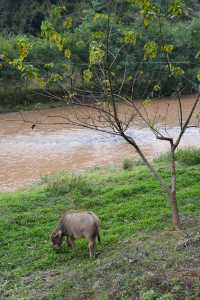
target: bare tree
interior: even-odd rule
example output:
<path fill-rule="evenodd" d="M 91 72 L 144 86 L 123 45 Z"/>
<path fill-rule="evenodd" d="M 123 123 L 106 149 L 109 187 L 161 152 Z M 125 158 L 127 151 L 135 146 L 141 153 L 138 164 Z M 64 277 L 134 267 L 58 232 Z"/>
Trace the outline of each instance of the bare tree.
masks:
<path fill-rule="evenodd" d="M 197 94 L 191 108 L 186 117 L 183 115 L 182 100 L 180 92 L 177 92 L 177 105 L 178 109 L 177 120 L 179 119 L 179 132 L 177 137 L 170 136 L 170 135 L 166 127 L 165 129 L 159 128 L 158 119 L 155 114 L 153 122 L 148 115 L 148 107 L 140 103 L 140 105 L 137 100 L 128 96 L 122 95 L 114 90 L 111 78 L 111 69 L 106 69 L 105 64 L 103 73 L 104 79 L 109 84 L 106 90 L 104 89 L 96 95 L 93 91 L 76 89 L 77 96 L 73 98 L 74 101 L 73 112 L 70 116 L 64 115 L 53 115 L 49 116 L 50 121 L 45 125 L 54 125 L 56 124 L 71 125 L 78 127 L 91 129 L 122 137 L 124 140 L 134 148 L 151 173 L 159 183 L 163 192 L 167 195 L 172 211 L 172 220 L 175 227 L 180 227 L 180 219 L 177 201 L 176 176 L 177 178 L 176 161 L 175 153 L 178 147 L 184 134 L 189 127 L 191 127 L 191 120 L 197 106 L 200 101 L 200 94 Z M 152 132 L 158 140 L 169 143 L 170 147 L 171 167 L 171 182 L 167 183 L 151 162 L 146 157 L 142 148 L 138 143 L 136 139 L 128 133 L 130 127 L 134 126 L 134 121 L 138 119 L 139 117 L 143 122 Z M 83 103 L 79 98 L 81 94 L 84 95 L 88 92 L 94 101 L 87 103 Z M 125 103 L 127 106 L 127 112 L 122 114 L 120 107 L 121 103 Z M 81 110 L 76 108 L 87 108 L 87 110 Z M 99 78 L 99 82 L 101 83 L 103 78 Z M 56 118 L 56 122 L 52 121 Z M 25 122 L 31 122 L 25 120 Z M 40 123 L 34 124 L 39 125 Z"/>
<path fill-rule="evenodd" d="M 198 92 L 189 112 L 186 118 L 183 114 L 182 99 L 182 89 L 177 78 L 179 75 L 184 76 L 182 70 L 170 61 L 170 54 L 173 50 L 173 46 L 166 43 L 162 28 L 162 24 L 161 20 L 165 17 L 155 6 L 149 7 L 145 13 L 147 21 L 151 20 L 152 14 L 156 18 L 159 29 L 159 34 L 155 41 L 149 41 L 144 46 L 144 59 L 138 62 L 133 70 L 133 75 L 130 80 L 127 73 L 128 61 L 127 57 L 131 52 L 130 47 L 137 47 L 135 44 L 135 33 L 129 31 L 124 33 L 124 41 L 113 52 L 113 44 L 119 34 L 121 40 L 121 32 L 116 30 L 112 23 L 113 15 L 111 12 L 112 1 L 109 1 L 108 12 L 104 17 L 107 23 L 105 33 L 104 42 L 91 44 L 89 52 L 89 62 L 85 68 L 85 74 L 88 80 L 85 80 L 85 84 L 80 87 L 74 86 L 70 77 L 63 78 L 70 81 L 70 87 L 66 87 L 62 86 L 64 90 L 64 98 L 49 92 L 45 94 L 58 100 L 64 100 L 69 99 L 68 103 L 74 107 L 74 112 L 73 117 L 64 115 L 56 116 L 50 116 L 51 119 L 60 117 L 60 121 L 51 121 L 45 124 L 58 124 L 71 125 L 100 131 L 121 137 L 134 148 L 142 160 L 159 183 L 162 190 L 167 196 L 172 209 L 172 220 L 175 227 L 180 227 L 180 219 L 177 201 L 176 177 L 177 177 L 175 153 L 185 132 L 191 125 L 192 118 L 197 107 L 200 101 L 200 93 Z M 153 120 L 148 117 L 148 108 L 144 105 L 138 105 L 137 97 L 135 93 L 142 80 L 146 83 L 143 87 L 144 93 L 144 97 L 149 94 L 154 92 L 155 83 L 159 81 L 159 77 L 162 76 L 162 72 L 166 72 L 167 76 L 171 78 L 176 82 L 174 92 L 177 97 L 177 102 L 178 112 L 177 119 L 179 122 L 179 132 L 177 137 L 170 136 L 169 132 L 165 129 L 159 128 L 158 119 L 155 113 Z M 150 129 L 157 139 L 169 143 L 170 147 L 171 167 L 171 182 L 167 183 L 151 162 L 147 159 L 142 148 L 134 137 L 129 134 L 129 129 L 139 117 L 149 129 Z M 158 71 L 155 79 L 153 72 L 149 77 L 151 80 L 142 79 L 145 64 L 150 65 L 152 59 L 157 59 L 159 50 L 165 60 Z M 120 109 L 120 103 L 125 103 L 127 107 L 127 113 L 122 113 Z M 78 107 L 82 108 L 87 107 L 87 113 L 75 109 Z M 119 64 L 121 66 L 119 72 L 117 72 Z M 35 123 L 33 127 L 41 123 Z M 24 122 L 31 122 L 25 120 L 23 117 Z"/>

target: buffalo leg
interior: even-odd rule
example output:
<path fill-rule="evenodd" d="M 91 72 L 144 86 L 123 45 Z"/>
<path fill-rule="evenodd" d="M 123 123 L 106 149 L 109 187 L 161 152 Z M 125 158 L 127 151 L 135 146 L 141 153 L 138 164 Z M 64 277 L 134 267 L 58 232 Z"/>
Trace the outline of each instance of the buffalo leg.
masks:
<path fill-rule="evenodd" d="M 73 248 L 74 246 L 74 239 L 71 237 L 67 237 L 67 243 L 70 248 Z"/>
<path fill-rule="evenodd" d="M 91 259 L 95 254 L 95 242 L 93 240 L 89 240 L 88 247 L 89 251 L 89 255 Z"/>

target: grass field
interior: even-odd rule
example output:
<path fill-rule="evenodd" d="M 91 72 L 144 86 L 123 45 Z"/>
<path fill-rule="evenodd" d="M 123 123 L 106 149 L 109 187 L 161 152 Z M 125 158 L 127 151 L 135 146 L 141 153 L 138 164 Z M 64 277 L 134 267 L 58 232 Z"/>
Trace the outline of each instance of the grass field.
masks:
<path fill-rule="evenodd" d="M 182 299 L 195 300 L 200 299 L 200 251 L 195 247 L 189 247 L 185 249 L 177 250 L 176 245 L 186 238 L 195 237 L 200 229 L 200 165 L 196 153 L 197 161 L 186 160 L 177 155 L 178 163 L 178 200 L 182 218 L 183 228 L 179 231 L 172 230 L 171 221 L 171 212 L 164 195 L 160 191 L 159 185 L 149 174 L 144 165 L 137 164 L 133 165 L 131 170 L 107 169 L 94 170 L 79 176 L 60 174 L 42 179 L 41 184 L 24 191 L 0 194 L 0 299 L 128 299 L 141 299 L 145 300 L 162 299 Z M 100 218 L 102 223 L 101 230 L 102 243 L 97 245 L 98 258 L 94 259 L 88 259 L 86 240 L 77 241 L 75 250 L 68 249 L 66 243 L 57 253 L 52 249 L 49 236 L 65 209 L 92 209 Z M 154 164 L 168 181 L 169 171 L 166 159 L 162 158 Z"/>

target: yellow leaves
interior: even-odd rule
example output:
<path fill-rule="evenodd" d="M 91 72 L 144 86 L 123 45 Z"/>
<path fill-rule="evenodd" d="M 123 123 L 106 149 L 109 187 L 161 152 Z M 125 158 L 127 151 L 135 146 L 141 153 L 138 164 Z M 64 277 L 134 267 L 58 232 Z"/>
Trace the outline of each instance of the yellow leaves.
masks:
<path fill-rule="evenodd" d="M 8 61 L 10 62 L 7 63 L 13 67 L 24 77 L 31 79 L 35 79 L 37 80 L 39 72 L 39 69 L 35 67 L 31 64 L 26 64 L 21 57 Z"/>
<path fill-rule="evenodd" d="M 154 84 L 153 91 L 158 92 L 162 89 L 161 88 L 159 84 L 156 84 L 155 86 Z"/>
<path fill-rule="evenodd" d="M 94 32 L 92 35 L 93 40 L 101 41 L 105 39 L 106 35 L 105 33 L 101 31 L 96 31 L 98 32 Z"/>
<path fill-rule="evenodd" d="M 27 48 L 23 48 L 21 49 L 20 50 L 20 56 L 24 59 L 27 57 L 29 52 Z"/>
<path fill-rule="evenodd" d="M 200 58 L 200 49 L 196 54 L 195 58 Z"/>
<path fill-rule="evenodd" d="M 92 78 L 93 75 L 91 71 L 89 70 L 91 69 L 87 69 L 83 71 L 83 78 L 85 82 L 90 82 Z"/>
<path fill-rule="evenodd" d="M 38 78 L 37 82 L 39 86 L 41 89 L 45 89 L 47 84 L 47 82 L 42 78 Z"/>
<path fill-rule="evenodd" d="M 101 64 L 103 61 L 105 55 L 105 51 L 102 49 L 102 45 L 94 41 L 94 42 L 91 43 L 89 53 L 89 59 L 90 65 Z"/>
<path fill-rule="evenodd" d="M 71 55 L 71 50 L 69 49 L 65 49 L 64 54 L 65 58 L 69 60 L 70 60 L 72 53 Z"/>
<path fill-rule="evenodd" d="M 184 3 L 184 1 L 180 0 L 173 0 L 170 6 L 169 7 L 169 12 L 171 16 L 173 16 L 178 17 L 183 15 Z"/>
<path fill-rule="evenodd" d="M 29 78 L 30 79 L 34 79 L 38 77 L 39 75 L 39 69 L 30 64 L 29 66 L 29 64 L 25 64 L 24 67 L 23 72 L 23 76 L 25 76 Z"/>
<path fill-rule="evenodd" d="M 77 95 L 77 93 L 73 91 L 70 91 L 70 89 L 66 95 L 64 95 L 63 99 L 66 103 L 70 104 Z"/>
<path fill-rule="evenodd" d="M 61 34 L 57 33 L 59 32 L 54 31 L 49 37 L 49 40 L 51 44 L 56 46 L 60 51 L 62 51 L 64 46 L 63 44 L 63 40 Z"/>
<path fill-rule="evenodd" d="M 73 100 L 73 98 L 77 96 L 77 93 L 73 91 L 69 91 L 68 94 L 68 100 L 69 102 Z"/>
<path fill-rule="evenodd" d="M 32 45 L 27 39 L 22 37 L 23 38 L 18 38 L 17 41 L 17 46 L 19 53 L 19 59 L 23 61 L 28 55 L 30 50 L 31 50 L 32 46 Z"/>
<path fill-rule="evenodd" d="M 126 45 L 127 44 L 135 45 L 137 40 L 137 36 L 135 32 L 131 31 L 125 31 L 123 34 L 123 41 Z"/>
<path fill-rule="evenodd" d="M 174 49 L 174 45 L 170 44 L 165 44 L 164 46 L 163 44 L 162 51 L 167 53 L 170 54 L 172 53 Z"/>
<path fill-rule="evenodd" d="M 105 79 L 107 80 L 104 80 L 102 81 L 104 89 L 104 93 L 108 95 L 110 94 L 111 90 L 111 86 L 109 80 Z"/>
<path fill-rule="evenodd" d="M 158 46 L 154 41 L 150 41 L 146 43 L 144 47 L 144 59 L 146 60 L 151 59 L 155 59 L 157 56 Z"/>
<path fill-rule="evenodd" d="M 54 30 L 54 28 L 52 24 L 48 21 L 46 20 L 47 21 L 43 21 L 41 27 L 41 36 L 47 39 L 49 39 L 49 38 L 51 34 Z"/>
<path fill-rule="evenodd" d="M 68 73 L 71 73 L 72 71 L 71 65 L 67 63 L 63 64 L 64 71 Z"/>
<path fill-rule="evenodd" d="M 148 98 L 143 101 L 143 105 L 144 107 L 148 107 L 152 102 L 150 98 Z"/>
<path fill-rule="evenodd" d="M 20 58 L 15 58 L 17 59 L 12 59 L 14 60 L 10 62 L 10 66 L 11 65 L 16 68 L 19 72 L 23 72 L 25 67 L 22 59 Z"/>
<path fill-rule="evenodd" d="M 52 73 L 54 74 L 51 74 L 49 81 L 52 82 L 62 81 L 63 80 L 63 76 L 57 73 Z"/>
<path fill-rule="evenodd" d="M 200 69 L 197 73 L 197 76 L 196 77 L 199 82 L 200 82 Z"/>
<path fill-rule="evenodd" d="M 108 16 L 106 14 L 100 13 L 96 13 L 94 17 L 93 18 L 93 22 L 96 26 L 99 22 L 99 24 L 105 23 L 108 19 Z"/>
<path fill-rule="evenodd" d="M 52 69 L 54 67 L 54 63 L 47 63 L 49 64 L 45 64 L 44 67 L 46 70 Z"/>
<path fill-rule="evenodd" d="M 135 0 L 134 3 L 139 6 L 140 10 L 140 14 L 142 15 L 144 19 L 143 18 L 144 26 L 147 27 L 148 27 L 151 22 L 160 14 L 160 7 L 151 0 Z"/>
<path fill-rule="evenodd" d="M 65 8 L 58 5 L 52 5 L 51 10 L 51 14 L 53 17 L 54 18 L 59 18 L 60 17 L 62 12 L 64 9 Z"/>
<path fill-rule="evenodd" d="M 144 17 L 143 22 L 145 27 L 148 27 L 151 21 L 151 18 L 147 17 Z"/>
<path fill-rule="evenodd" d="M 68 17 L 64 20 L 63 25 L 65 29 L 71 29 L 73 24 L 72 18 L 70 17 Z"/>
<path fill-rule="evenodd" d="M 170 67 L 169 65 L 171 76 L 179 77 L 183 76 L 185 72 L 184 71 L 183 69 L 177 66 L 175 66 L 171 64 L 170 63 Z"/>

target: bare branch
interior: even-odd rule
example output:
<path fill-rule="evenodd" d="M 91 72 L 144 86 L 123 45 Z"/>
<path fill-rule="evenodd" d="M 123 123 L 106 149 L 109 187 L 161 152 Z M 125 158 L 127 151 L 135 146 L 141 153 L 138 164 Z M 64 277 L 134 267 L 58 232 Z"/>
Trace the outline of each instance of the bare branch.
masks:
<path fill-rule="evenodd" d="M 188 116 L 184 124 L 183 125 L 183 126 L 177 139 L 176 138 L 176 142 L 174 144 L 174 149 L 176 149 L 177 148 L 184 133 L 187 128 L 188 125 L 196 108 L 200 100 L 200 93 L 198 94 L 196 99 Z"/>
<path fill-rule="evenodd" d="M 179 109 L 179 122 L 181 130 L 183 129 L 183 115 L 182 104 L 181 100 L 180 91 L 178 91 L 177 94 Z"/>

